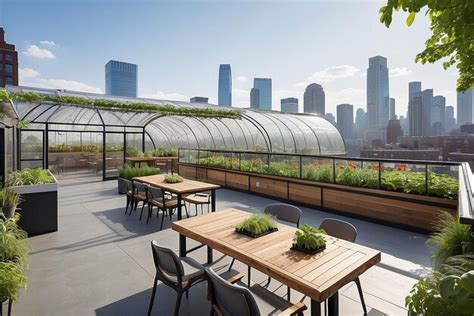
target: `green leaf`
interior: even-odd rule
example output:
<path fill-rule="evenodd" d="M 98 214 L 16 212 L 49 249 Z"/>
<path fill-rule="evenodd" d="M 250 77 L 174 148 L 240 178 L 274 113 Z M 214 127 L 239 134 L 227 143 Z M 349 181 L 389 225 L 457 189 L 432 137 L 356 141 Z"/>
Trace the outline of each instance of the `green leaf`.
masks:
<path fill-rule="evenodd" d="M 416 13 L 417 12 L 410 12 L 410 13 L 407 18 L 406 21 L 407 26 L 411 26 L 415 19 Z"/>
<path fill-rule="evenodd" d="M 459 281 L 460 285 L 470 292 L 473 293 L 474 293 L 474 271 L 470 271 L 462 275 Z"/>
<path fill-rule="evenodd" d="M 456 282 L 459 278 L 455 276 L 446 276 L 440 281 L 439 286 L 439 291 L 442 298 L 446 300 L 449 299 L 457 294 L 458 290 L 456 286 Z"/>

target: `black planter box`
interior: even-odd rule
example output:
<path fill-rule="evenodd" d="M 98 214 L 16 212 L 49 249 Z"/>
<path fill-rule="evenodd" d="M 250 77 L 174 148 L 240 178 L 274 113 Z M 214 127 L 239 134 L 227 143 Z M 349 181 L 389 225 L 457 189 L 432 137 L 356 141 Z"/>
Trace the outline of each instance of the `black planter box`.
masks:
<path fill-rule="evenodd" d="M 289 249 L 299 251 L 309 254 L 313 255 L 318 253 L 326 249 L 326 244 L 323 245 L 318 248 L 309 250 L 309 249 L 297 247 L 296 244 L 292 244 L 294 245 Z"/>
<path fill-rule="evenodd" d="M 58 187 L 57 182 L 56 183 L 36 185 L 31 185 L 11 187 L 11 189 L 20 194 L 22 202 L 18 206 L 17 212 L 21 215 L 19 223 L 20 227 L 27 232 L 29 236 L 39 235 L 47 233 L 58 231 Z"/>
<path fill-rule="evenodd" d="M 278 228 L 275 228 L 271 230 L 258 234 L 254 234 L 245 230 L 240 230 L 236 228 L 235 231 L 240 234 L 241 234 L 254 238 L 256 238 L 267 235 L 274 232 L 278 231 Z"/>

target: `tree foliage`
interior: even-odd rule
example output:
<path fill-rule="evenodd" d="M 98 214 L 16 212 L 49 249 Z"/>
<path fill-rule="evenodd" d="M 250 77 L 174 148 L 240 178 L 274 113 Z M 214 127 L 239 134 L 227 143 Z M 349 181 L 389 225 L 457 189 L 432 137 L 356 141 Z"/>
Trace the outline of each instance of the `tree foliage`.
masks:
<path fill-rule="evenodd" d="M 408 13 L 406 22 L 409 27 L 414 21 L 416 15 L 423 10 L 429 18 L 431 25 L 432 36 L 425 42 L 426 46 L 424 50 L 417 54 L 415 61 L 423 64 L 427 63 L 434 63 L 442 59 L 444 70 L 455 65 L 459 72 L 459 77 L 457 81 L 457 91 L 464 91 L 474 86 L 474 0 L 387 0 L 387 5 L 380 8 L 380 21 L 389 27 L 392 21 L 393 10 L 397 11 L 401 10 Z"/>

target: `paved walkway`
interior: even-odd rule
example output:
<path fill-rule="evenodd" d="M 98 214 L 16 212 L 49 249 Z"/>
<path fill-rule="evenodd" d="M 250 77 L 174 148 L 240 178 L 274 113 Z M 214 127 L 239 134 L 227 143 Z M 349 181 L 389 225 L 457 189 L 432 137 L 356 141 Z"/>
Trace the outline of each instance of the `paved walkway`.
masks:
<path fill-rule="evenodd" d="M 159 231 L 159 222 L 155 217 L 148 223 L 138 220 L 139 211 L 129 216 L 124 215 L 125 197 L 117 194 L 116 181 L 72 185 L 60 184 L 59 197 L 59 232 L 31 238 L 30 268 L 28 289 L 19 298 L 18 302 L 13 308 L 13 315 L 146 315 L 154 274 L 154 270 L 149 241 L 155 238 L 161 244 L 178 250 L 178 235 L 169 228 L 169 222 L 165 222 L 166 226 L 163 231 Z M 325 216 L 340 218 L 355 224 L 359 232 L 358 243 L 381 250 L 383 254 L 381 263 L 360 276 L 370 315 L 406 315 L 404 308 L 404 299 L 418 277 L 425 274 L 430 264 L 430 251 L 424 244 L 426 236 L 350 218 L 343 217 L 303 207 L 302 222 L 317 226 Z M 273 200 L 227 190 L 219 190 L 217 194 L 217 210 L 233 207 L 253 212 L 260 211 Z M 190 290 L 189 300 L 183 298 L 180 315 L 207 315 L 209 311 L 204 284 Z M 340 315 L 363 315 L 355 284 L 349 284 L 340 291 Z M 157 292 L 153 315 L 171 315 L 174 307 L 175 293 L 161 284 Z M 190 255 L 201 262 L 205 262 L 206 250 L 202 248 Z M 283 295 L 287 290 L 277 282 L 272 280 L 271 289 Z M 255 271 L 252 275 L 253 282 L 265 282 L 267 276 Z M 215 265 L 220 266 L 228 264 L 230 260 L 227 256 Z M 245 267 L 237 263 L 236 268 L 246 272 Z M 293 291 L 292 300 L 302 297 Z"/>

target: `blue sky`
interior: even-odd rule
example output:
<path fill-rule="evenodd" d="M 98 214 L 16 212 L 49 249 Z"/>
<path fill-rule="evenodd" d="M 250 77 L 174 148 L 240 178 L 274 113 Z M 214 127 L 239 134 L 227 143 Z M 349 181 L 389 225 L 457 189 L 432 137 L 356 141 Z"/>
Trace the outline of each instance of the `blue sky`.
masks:
<path fill-rule="evenodd" d="M 20 55 L 20 84 L 98 92 L 105 92 L 104 65 L 110 58 L 139 64 L 139 96 L 185 100 L 194 95 L 209 96 L 211 102 L 217 102 L 217 87 L 218 67 L 220 63 L 231 63 L 233 76 L 233 105 L 244 107 L 249 105 L 249 92 L 254 77 L 269 77 L 273 79 L 273 108 L 279 110 L 280 98 L 294 96 L 300 98 L 300 110 L 305 84 L 312 82 L 321 83 L 326 91 L 326 110 L 335 114 L 335 106 L 340 103 L 351 103 L 356 107 L 366 108 L 365 75 L 369 56 L 380 55 L 387 57 L 390 70 L 390 95 L 396 99 L 398 114 L 405 114 L 407 107 L 408 81 L 421 80 L 424 88 L 433 88 L 436 95 L 446 95 L 448 105 L 455 105 L 456 70 L 444 71 L 440 64 L 430 65 L 414 64 L 414 56 L 421 50 L 430 33 L 426 17 L 421 14 L 410 28 L 406 27 L 403 12 L 397 15 L 389 30 L 379 22 L 378 9 L 385 1 L 258 1 L 182 1 L 42 0 L 0 0 L 0 25 L 6 29 L 7 41 L 16 45 Z"/>

